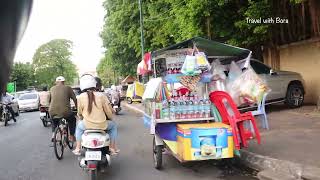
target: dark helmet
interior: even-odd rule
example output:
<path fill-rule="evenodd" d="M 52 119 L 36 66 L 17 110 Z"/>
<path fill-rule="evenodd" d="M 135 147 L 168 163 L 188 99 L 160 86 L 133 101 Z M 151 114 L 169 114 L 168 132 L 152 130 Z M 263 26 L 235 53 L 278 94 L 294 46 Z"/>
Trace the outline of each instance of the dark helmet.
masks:
<path fill-rule="evenodd" d="M 99 77 L 95 77 L 96 82 L 96 86 L 97 90 L 99 90 L 100 92 L 102 85 L 102 81 Z"/>
<path fill-rule="evenodd" d="M 44 91 L 48 91 L 48 87 L 47 86 L 43 86 L 42 90 Z"/>

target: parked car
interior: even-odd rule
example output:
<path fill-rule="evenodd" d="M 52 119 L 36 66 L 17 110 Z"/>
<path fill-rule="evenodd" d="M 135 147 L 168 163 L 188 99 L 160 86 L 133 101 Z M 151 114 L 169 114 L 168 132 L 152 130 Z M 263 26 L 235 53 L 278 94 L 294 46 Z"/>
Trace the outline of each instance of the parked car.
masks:
<path fill-rule="evenodd" d="M 24 94 L 23 94 L 19 97 L 18 102 L 20 110 L 24 111 L 33 110 L 38 110 L 40 105 L 40 101 L 38 93 L 26 93 Z"/>
<path fill-rule="evenodd" d="M 276 71 L 259 61 L 254 59 L 249 62 L 251 66 L 254 70 L 267 84 L 271 91 L 267 96 L 266 100 L 268 104 L 274 103 L 285 102 L 288 106 L 292 108 L 299 107 L 303 104 L 305 92 L 304 85 L 304 81 L 302 77 L 299 73 L 288 71 Z"/>
<path fill-rule="evenodd" d="M 13 105 L 12 103 L 11 105 L 13 110 L 16 116 L 19 116 L 19 107 L 17 98 L 14 98 L 16 97 L 8 93 L 6 94 L 12 98 Z"/>

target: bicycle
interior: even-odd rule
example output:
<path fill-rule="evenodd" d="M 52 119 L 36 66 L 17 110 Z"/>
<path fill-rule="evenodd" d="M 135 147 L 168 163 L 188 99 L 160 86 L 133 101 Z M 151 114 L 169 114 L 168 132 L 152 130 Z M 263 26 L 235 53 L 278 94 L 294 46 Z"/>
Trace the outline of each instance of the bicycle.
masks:
<path fill-rule="evenodd" d="M 56 128 L 54 132 L 54 136 L 53 141 L 54 151 L 57 159 L 60 160 L 63 158 L 64 150 L 66 147 L 67 145 L 71 151 L 72 150 L 74 145 L 74 143 L 73 141 L 69 141 L 70 132 L 69 130 L 69 126 L 67 120 L 63 118 L 59 118 L 61 119 L 53 119 L 55 120 L 59 120 L 58 126 Z"/>

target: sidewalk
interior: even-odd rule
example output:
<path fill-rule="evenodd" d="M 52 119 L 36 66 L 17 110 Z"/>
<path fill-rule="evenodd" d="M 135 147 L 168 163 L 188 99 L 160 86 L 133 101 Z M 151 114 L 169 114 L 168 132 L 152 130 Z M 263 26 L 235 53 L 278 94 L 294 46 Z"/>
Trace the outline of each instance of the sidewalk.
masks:
<path fill-rule="evenodd" d="M 255 140 L 251 141 L 249 148 L 242 150 L 241 155 L 241 159 L 249 166 L 260 171 L 259 176 L 260 179 L 297 179 L 301 178 L 308 179 L 320 179 L 320 157 L 319 153 L 320 145 L 319 141 L 320 137 L 320 114 L 313 111 L 316 106 L 306 106 L 296 109 L 288 109 L 282 105 L 274 105 L 267 107 L 270 130 L 260 130 L 262 142 L 259 146 Z M 133 104 L 126 107 L 133 108 L 138 112 L 143 113 L 143 104 Z"/>

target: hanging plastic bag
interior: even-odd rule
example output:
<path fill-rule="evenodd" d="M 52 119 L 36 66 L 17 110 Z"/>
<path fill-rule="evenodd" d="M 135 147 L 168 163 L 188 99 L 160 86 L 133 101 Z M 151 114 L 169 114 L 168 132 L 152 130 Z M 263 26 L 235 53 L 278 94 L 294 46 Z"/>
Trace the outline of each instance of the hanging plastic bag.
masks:
<path fill-rule="evenodd" d="M 219 59 L 218 59 L 214 61 L 213 61 L 211 65 L 212 69 L 213 80 L 218 80 L 220 79 L 225 80 L 226 78 L 226 76 L 224 72 L 225 70 L 224 66 L 222 66 Z"/>
<path fill-rule="evenodd" d="M 197 66 L 199 70 L 204 71 L 202 72 L 208 71 L 212 68 L 211 67 L 206 56 L 204 52 L 196 52 L 195 54 Z"/>
<path fill-rule="evenodd" d="M 231 83 L 230 84 L 229 83 L 228 90 L 230 94 L 234 99 L 238 106 L 239 105 L 246 103 L 252 104 L 257 103 L 261 101 L 263 97 L 263 94 L 269 92 L 270 90 L 267 86 L 265 82 L 259 77 L 251 67 L 250 67 L 238 77 Z"/>
<path fill-rule="evenodd" d="M 230 70 L 228 74 L 228 80 L 229 82 L 233 81 L 242 74 L 242 72 L 238 65 L 233 61 L 232 61 L 230 66 Z"/>
<path fill-rule="evenodd" d="M 199 71 L 197 65 L 196 60 L 196 56 L 192 55 L 187 55 L 183 64 L 181 71 L 184 75 L 190 76 L 197 75 L 201 73 L 201 71 Z"/>

